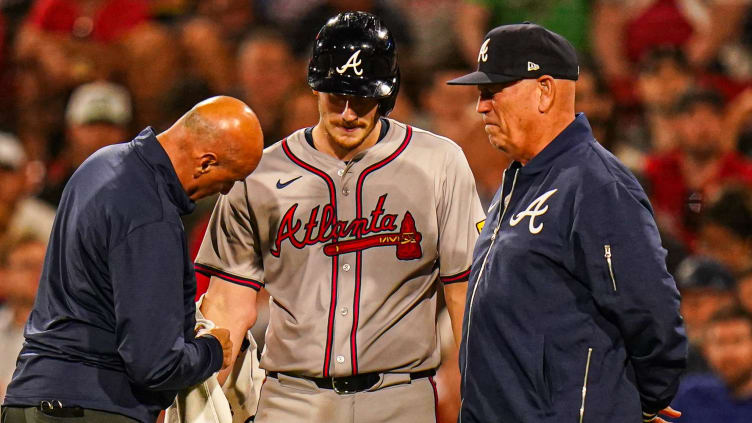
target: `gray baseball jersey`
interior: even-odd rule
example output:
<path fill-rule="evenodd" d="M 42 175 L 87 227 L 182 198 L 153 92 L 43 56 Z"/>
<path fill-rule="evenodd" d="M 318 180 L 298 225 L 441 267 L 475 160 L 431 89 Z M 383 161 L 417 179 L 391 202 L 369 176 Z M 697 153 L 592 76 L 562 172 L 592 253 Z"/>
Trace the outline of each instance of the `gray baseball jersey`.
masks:
<path fill-rule="evenodd" d="M 415 372 L 436 368 L 440 360 L 436 331 L 436 304 L 438 281 L 445 283 L 467 282 L 473 247 L 485 218 L 470 169 L 460 148 L 450 140 L 390 119 L 388 129 L 379 142 L 346 163 L 315 149 L 302 130 L 267 148 L 257 169 L 218 201 L 196 260 L 196 271 L 256 289 L 263 286 L 271 294 L 269 323 L 261 366 L 269 371 L 287 372 L 316 377 L 342 376 L 370 372 Z"/>

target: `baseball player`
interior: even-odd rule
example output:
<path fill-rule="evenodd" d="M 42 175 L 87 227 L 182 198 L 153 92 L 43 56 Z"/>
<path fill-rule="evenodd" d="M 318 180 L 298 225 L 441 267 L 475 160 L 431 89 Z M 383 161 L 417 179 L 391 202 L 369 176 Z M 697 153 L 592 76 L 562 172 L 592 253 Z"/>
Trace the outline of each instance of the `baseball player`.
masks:
<path fill-rule="evenodd" d="M 261 365 L 268 374 L 261 391 L 256 422 L 436 422 L 434 374 L 440 360 L 436 330 L 437 290 L 443 289 L 458 343 L 472 249 L 485 218 L 469 166 L 460 148 L 450 140 L 387 118 L 395 103 L 400 80 L 392 34 L 376 16 L 360 11 L 333 16 L 317 35 L 307 79 L 317 98 L 321 120 L 313 127 L 301 129 L 266 149 L 256 172 L 219 199 L 195 263 L 198 271 L 212 277 L 202 308 L 205 317 L 230 330 L 235 343 L 255 321 L 255 292 L 264 286 L 270 294 L 270 318 Z"/>

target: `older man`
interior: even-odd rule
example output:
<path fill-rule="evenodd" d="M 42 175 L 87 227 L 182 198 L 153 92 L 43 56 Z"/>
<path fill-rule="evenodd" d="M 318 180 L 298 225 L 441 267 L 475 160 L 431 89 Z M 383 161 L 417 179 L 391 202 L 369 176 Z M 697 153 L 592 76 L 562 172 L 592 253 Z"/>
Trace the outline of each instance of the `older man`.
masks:
<path fill-rule="evenodd" d="M 188 254 L 180 215 L 192 212 L 195 200 L 219 192 L 227 193 L 236 181 L 244 179 L 259 163 L 263 141 L 259 122 L 252 110 L 239 100 L 218 96 L 198 104 L 169 129 L 157 135 L 148 127 L 131 142 L 102 148 L 81 165 L 66 185 L 51 237 L 36 301 L 25 330 L 26 340 L 5 399 L 2 421 L 23 422 L 57 421 L 57 417 L 96 422 L 155 421 L 161 409 L 170 405 L 177 391 L 196 384 L 228 364 L 232 347 L 227 330 L 216 328 L 205 335 L 195 338 L 195 277 Z"/>
<path fill-rule="evenodd" d="M 453 80 L 449 84 L 477 85 L 481 93 L 476 110 L 482 115 L 489 141 L 515 160 L 504 173 L 502 185 L 489 207 L 487 221 L 475 248 L 469 286 L 460 358 L 463 402 L 460 415 L 461 423 L 498 421 L 523 422 L 611 422 L 662 421 L 657 412 L 677 415 L 668 406 L 678 387 L 680 373 L 685 366 L 687 343 L 679 310 L 679 293 L 665 265 L 665 256 L 647 197 L 633 175 L 595 140 L 585 116 L 574 114 L 575 84 L 579 74 L 575 49 L 562 37 L 540 26 L 527 23 L 497 27 L 486 35 L 478 57 L 478 71 Z"/>

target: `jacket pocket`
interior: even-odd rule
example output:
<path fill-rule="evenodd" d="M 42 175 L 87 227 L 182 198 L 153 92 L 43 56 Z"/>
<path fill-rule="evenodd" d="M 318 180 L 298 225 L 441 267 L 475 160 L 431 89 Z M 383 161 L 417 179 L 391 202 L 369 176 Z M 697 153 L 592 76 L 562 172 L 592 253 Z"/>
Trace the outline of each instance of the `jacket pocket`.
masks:
<path fill-rule="evenodd" d="M 592 357 L 593 349 L 594 348 L 590 347 L 587 352 L 587 356 L 584 369 L 584 376 L 581 395 L 581 402 L 579 412 L 579 423 L 583 423 L 585 412 L 586 401 L 587 393 L 587 387 L 590 370 L 591 361 Z"/>
<path fill-rule="evenodd" d="M 547 376 L 546 371 L 547 369 L 545 351 L 545 337 L 542 335 L 536 335 L 525 342 L 527 349 L 526 358 L 521 361 L 523 371 L 524 371 L 532 389 L 528 390 L 529 399 L 534 404 L 539 411 L 541 416 L 548 415 L 552 409 L 552 398 Z"/>

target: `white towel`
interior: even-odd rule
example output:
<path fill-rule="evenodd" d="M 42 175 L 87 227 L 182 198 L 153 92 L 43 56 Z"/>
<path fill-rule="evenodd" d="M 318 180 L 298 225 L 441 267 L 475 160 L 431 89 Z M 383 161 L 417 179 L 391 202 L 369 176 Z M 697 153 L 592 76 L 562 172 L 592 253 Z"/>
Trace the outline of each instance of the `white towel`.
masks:
<path fill-rule="evenodd" d="M 257 356 L 257 345 L 249 330 L 245 338 L 248 342 L 248 348 L 241 350 L 233 366 L 232 371 L 222 387 L 219 386 L 216 373 L 204 382 L 180 392 L 173 403 L 167 410 L 164 423 L 245 423 L 255 415 L 260 391 L 265 374 L 260 368 Z M 203 295 L 196 304 L 197 336 L 202 335 L 215 326 L 213 322 L 204 318 L 199 309 L 203 299 Z"/>

